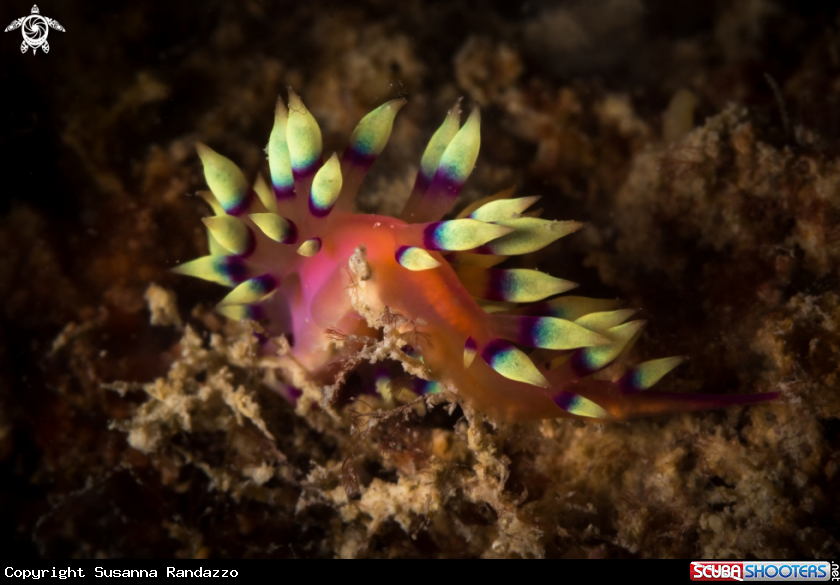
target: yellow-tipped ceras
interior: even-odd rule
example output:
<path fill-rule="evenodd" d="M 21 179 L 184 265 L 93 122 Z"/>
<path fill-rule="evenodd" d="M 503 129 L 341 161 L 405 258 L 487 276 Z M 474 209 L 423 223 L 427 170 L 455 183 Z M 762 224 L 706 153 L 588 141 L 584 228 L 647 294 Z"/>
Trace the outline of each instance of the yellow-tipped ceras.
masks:
<path fill-rule="evenodd" d="M 233 287 L 217 309 L 230 318 L 260 319 L 268 335 L 286 335 L 291 350 L 278 358 L 278 369 L 306 373 L 317 383 L 332 384 L 336 364 L 350 357 L 354 344 L 335 344 L 335 330 L 358 339 L 376 337 L 377 317 L 397 314 L 410 325 L 401 351 L 423 365 L 426 391 L 450 390 L 459 399 L 499 420 L 521 420 L 568 416 L 599 421 L 773 400 L 775 394 L 728 396 L 658 392 L 648 389 L 682 361 L 682 357 L 664 358 L 629 367 L 622 364 L 645 322 L 629 320 L 635 312 L 611 300 L 561 295 L 578 285 L 536 270 L 500 266 L 508 257 L 536 251 L 582 228 L 577 221 L 555 221 L 526 215 L 538 196 L 514 198 L 512 188 L 468 206 L 457 218 L 445 219 L 478 160 L 480 143 L 480 111 L 475 107 L 462 126 L 459 99 L 431 139 L 422 157 L 414 186 L 400 217 L 352 213 L 353 201 L 367 171 L 384 149 L 404 99 L 388 101 L 360 121 L 344 153 L 323 158 L 321 129 L 299 96 L 290 89 L 288 106 L 278 99 L 267 149 L 270 185 L 259 177 L 251 188 L 236 164 L 201 143 L 197 145 L 210 192 L 202 194 L 214 213 L 203 221 L 209 230 L 210 255 L 181 265 L 175 271 Z"/>

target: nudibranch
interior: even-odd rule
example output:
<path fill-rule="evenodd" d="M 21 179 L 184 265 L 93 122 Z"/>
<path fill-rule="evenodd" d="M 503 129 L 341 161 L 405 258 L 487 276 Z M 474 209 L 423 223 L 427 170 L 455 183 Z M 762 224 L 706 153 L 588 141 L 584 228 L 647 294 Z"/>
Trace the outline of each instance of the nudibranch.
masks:
<path fill-rule="evenodd" d="M 273 129 L 266 148 L 271 185 L 258 176 L 252 188 L 240 168 L 204 144 L 196 145 L 210 191 L 201 193 L 215 214 L 202 220 L 208 229 L 209 254 L 174 268 L 176 272 L 234 287 L 216 309 L 229 318 L 261 321 L 269 335 L 285 335 L 290 345 L 286 358 L 315 382 L 327 386 L 335 379 L 335 367 L 358 349 L 337 339 L 336 331 L 348 339 L 377 338 L 383 315 L 399 316 L 397 335 L 404 335 L 403 355 L 412 360 L 427 392 L 445 388 L 467 404 L 497 420 L 517 421 L 568 416 L 592 420 L 609 420 L 761 402 L 776 398 L 774 393 L 731 396 L 661 392 L 648 389 L 684 359 L 672 356 L 626 367 L 622 360 L 641 333 L 644 323 L 614 300 L 560 295 L 577 285 L 535 270 L 497 267 L 510 256 L 528 254 L 582 228 L 581 222 L 546 220 L 526 211 L 539 197 L 513 198 L 510 189 L 470 205 L 454 219 L 444 220 L 476 163 L 480 141 L 480 112 L 475 107 L 461 127 L 460 101 L 449 113 L 424 150 L 414 186 L 400 217 L 353 213 L 354 198 L 365 175 L 385 146 L 404 99 L 391 100 L 366 115 L 358 124 L 343 155 L 322 159 L 322 131 L 297 94 L 290 89 L 288 107 L 278 98 Z"/>

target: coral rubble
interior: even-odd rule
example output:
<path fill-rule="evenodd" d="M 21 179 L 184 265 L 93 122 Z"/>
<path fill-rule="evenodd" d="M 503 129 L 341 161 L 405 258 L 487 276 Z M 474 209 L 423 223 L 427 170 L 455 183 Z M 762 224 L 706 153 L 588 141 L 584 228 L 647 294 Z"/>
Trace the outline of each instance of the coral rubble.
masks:
<path fill-rule="evenodd" d="M 69 6 L 55 14 L 67 31 L 46 56 L 11 55 L 0 72 L 21 90 L 3 95 L 10 118 L 0 141 L 8 176 L 18 181 L 0 216 L 0 294 L 3 298 L 0 361 L 0 516 L 14 539 L 8 555 L 58 557 L 546 557 L 837 558 L 840 548 L 840 394 L 838 387 L 840 163 L 838 139 L 836 7 L 762 1 L 735 7 L 639 0 L 597 2 L 615 11 L 598 23 L 587 3 L 554 3 L 513 14 L 507 5 L 476 12 L 462 3 L 388 5 L 372 0 L 347 9 L 312 1 L 286 11 L 256 3 L 209 6 L 203 11 L 151 2 L 94 15 Z M 251 326 L 226 321 L 209 310 L 218 288 L 173 277 L 166 268 L 204 253 L 205 239 L 198 227 L 203 201 L 188 195 L 204 187 L 193 141 L 222 143 L 252 178 L 263 164 L 263 121 L 270 118 L 278 87 L 294 84 L 323 123 L 325 150 L 338 150 L 363 112 L 396 94 L 410 99 L 362 195 L 361 209 L 397 212 L 434 123 L 460 94 L 482 102 L 486 145 L 464 197 L 468 202 L 515 183 L 522 195 L 541 194 L 546 216 L 587 221 L 580 235 L 542 252 L 531 266 L 580 282 L 588 295 L 622 297 L 650 318 L 638 359 L 681 353 L 691 358 L 667 383 L 669 391 L 737 393 L 780 391 L 783 398 L 768 405 L 596 426 L 564 420 L 502 425 L 437 396 L 416 402 L 410 394 L 297 410 L 268 386 L 279 387 L 253 346 Z M 7 22 L 31 8 L 13 1 L 0 9 Z M 97 44 L 82 39 L 95 26 Z"/>

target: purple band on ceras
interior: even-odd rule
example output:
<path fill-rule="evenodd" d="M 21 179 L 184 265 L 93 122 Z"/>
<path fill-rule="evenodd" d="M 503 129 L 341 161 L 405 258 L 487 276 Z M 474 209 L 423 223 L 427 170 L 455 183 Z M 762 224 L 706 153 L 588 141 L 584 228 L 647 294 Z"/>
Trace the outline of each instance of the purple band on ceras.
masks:
<path fill-rule="evenodd" d="M 360 170 L 362 173 L 366 173 L 377 159 L 376 155 L 365 154 L 351 147 L 346 150 L 342 157 L 342 162 L 351 165 L 356 169 Z"/>
<path fill-rule="evenodd" d="M 251 205 L 253 198 L 257 196 L 255 191 L 251 188 L 249 188 L 241 199 L 234 205 L 229 208 L 223 207 L 226 213 L 233 216 L 239 216 L 245 213 Z"/>
<path fill-rule="evenodd" d="M 290 185 L 281 187 L 273 186 L 273 189 L 276 201 L 281 202 L 292 200 L 295 198 L 295 194 L 294 185 Z"/>
<path fill-rule="evenodd" d="M 219 260 L 218 270 L 224 274 L 233 284 L 239 284 L 248 279 L 248 270 L 246 265 L 240 256 L 234 255 L 224 256 Z"/>

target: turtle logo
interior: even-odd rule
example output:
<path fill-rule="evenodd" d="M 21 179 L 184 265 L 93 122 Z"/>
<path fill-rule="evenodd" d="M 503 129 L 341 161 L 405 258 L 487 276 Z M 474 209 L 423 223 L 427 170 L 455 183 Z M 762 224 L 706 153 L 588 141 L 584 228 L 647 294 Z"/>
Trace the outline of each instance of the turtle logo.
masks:
<path fill-rule="evenodd" d="M 4 33 L 22 27 L 23 42 L 21 45 L 21 52 L 25 53 L 30 46 L 33 50 L 34 55 L 39 47 L 44 53 L 48 53 L 50 48 L 47 39 L 49 27 L 65 33 L 65 30 L 57 21 L 40 15 L 38 6 L 33 4 L 30 15 L 15 20 L 6 28 Z"/>

